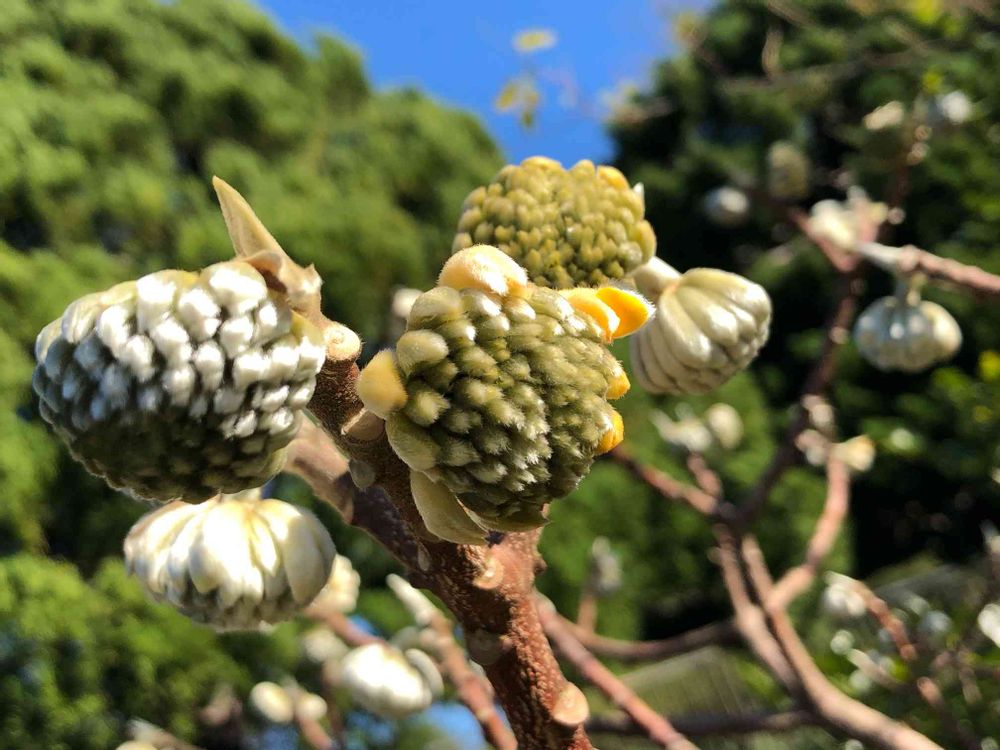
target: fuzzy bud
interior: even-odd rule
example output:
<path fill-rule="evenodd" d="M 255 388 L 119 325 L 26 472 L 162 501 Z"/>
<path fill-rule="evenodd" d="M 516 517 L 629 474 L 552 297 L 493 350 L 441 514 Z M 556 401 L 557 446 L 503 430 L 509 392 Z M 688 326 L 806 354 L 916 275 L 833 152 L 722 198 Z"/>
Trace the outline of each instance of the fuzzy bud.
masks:
<path fill-rule="evenodd" d="M 762 287 L 736 274 L 715 269 L 694 268 L 676 278 L 662 277 L 663 286 L 656 300 L 656 317 L 630 340 L 632 368 L 640 385 L 651 393 L 693 394 L 711 391 L 748 366 L 767 340 L 771 315 L 771 301 Z"/>
<path fill-rule="evenodd" d="M 309 511 L 276 499 L 261 500 L 256 492 L 237 495 L 222 495 L 196 505 L 176 501 L 144 515 L 131 529 L 124 543 L 126 567 L 155 600 L 166 602 L 195 621 L 210 624 L 221 630 L 257 628 L 261 624 L 287 620 L 314 599 L 327 581 L 335 555 L 334 543 L 318 519 Z"/>
<path fill-rule="evenodd" d="M 786 141 L 777 141 L 769 148 L 766 159 L 767 173 L 767 188 L 770 195 L 778 200 L 787 201 L 801 200 L 810 193 L 810 175 L 811 167 L 808 157 L 795 145 Z"/>
<path fill-rule="evenodd" d="M 404 652 L 387 643 L 370 643 L 354 649 L 343 659 L 341 675 L 342 683 L 356 702 L 369 711 L 383 718 L 401 719 L 426 709 L 443 687 L 440 675 L 427 655 L 415 649 L 409 649 Z"/>
<path fill-rule="evenodd" d="M 568 290 L 564 295 L 526 281 L 523 270 L 496 248 L 477 246 L 453 255 L 441 273 L 441 285 L 418 297 L 411 310 L 406 333 L 399 339 L 395 354 L 380 355 L 359 376 L 358 392 L 368 408 L 387 417 L 386 430 L 392 448 L 413 471 L 410 488 L 430 533 L 458 543 L 484 543 L 484 528 L 513 532 L 544 524 L 543 505 L 572 491 L 596 456 L 621 440 L 623 423 L 608 402 L 629 389 L 623 369 L 603 343 L 637 328 L 649 316 L 647 306 L 635 292 L 613 288 Z"/>
<path fill-rule="evenodd" d="M 854 328 L 854 337 L 859 350 L 865 359 L 880 370 L 897 370 L 911 373 L 920 371 L 952 357 L 961 345 L 962 335 L 957 321 L 942 307 L 934 302 L 922 301 L 914 294 L 882 297 L 868 307 L 859 317 Z"/>
<path fill-rule="evenodd" d="M 735 227 L 745 222 L 749 215 L 750 203 L 749 199 L 745 192 L 731 186 L 723 186 L 710 191 L 703 200 L 703 211 L 710 222 L 722 227 Z"/>
<path fill-rule="evenodd" d="M 655 237 L 649 223 L 643 219 L 644 205 L 641 193 L 631 188 L 623 175 L 614 167 L 598 166 L 584 159 L 568 170 L 553 160 L 535 157 L 503 168 L 490 184 L 476 189 L 466 199 L 453 246 L 455 252 L 479 244 L 495 245 L 526 269 L 531 280 L 540 286 L 558 288 L 601 285 L 626 276 L 655 253 Z"/>
<path fill-rule="evenodd" d="M 286 255 L 240 194 L 217 177 L 213 180 L 237 259 L 211 266 L 198 273 L 171 270 L 154 273 L 78 299 L 38 335 L 33 388 L 38 396 L 40 413 L 84 466 L 114 487 L 147 499 L 200 501 L 222 492 L 237 492 L 259 486 L 281 470 L 284 448 L 294 436 L 325 357 L 325 339 L 318 327 L 320 278 L 313 267 L 300 267 Z"/>

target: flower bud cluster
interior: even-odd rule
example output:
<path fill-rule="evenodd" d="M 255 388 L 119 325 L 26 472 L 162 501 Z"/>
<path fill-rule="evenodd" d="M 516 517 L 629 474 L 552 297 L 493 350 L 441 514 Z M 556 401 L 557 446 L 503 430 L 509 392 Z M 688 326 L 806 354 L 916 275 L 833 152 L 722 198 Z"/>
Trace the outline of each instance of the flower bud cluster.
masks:
<path fill-rule="evenodd" d="M 477 188 L 466 198 L 453 247 L 455 252 L 479 244 L 494 245 L 527 269 L 530 279 L 539 286 L 561 288 L 596 286 L 625 277 L 655 254 L 655 237 L 649 223 L 643 219 L 644 201 L 640 193 L 632 189 L 623 175 L 616 169 L 583 160 L 567 170 L 551 158 L 533 157 L 521 163 L 504 167 L 489 185 Z"/>
<path fill-rule="evenodd" d="M 282 467 L 283 449 L 296 433 L 302 411 L 312 396 L 316 376 L 325 355 L 320 331 L 291 309 L 283 295 L 268 288 L 262 273 L 245 261 L 235 260 L 212 265 L 199 273 L 163 270 L 79 299 L 38 335 L 33 386 L 40 400 L 40 412 L 89 471 L 104 478 L 112 486 L 145 498 L 163 501 L 178 498 L 193 501 L 261 485 Z"/>

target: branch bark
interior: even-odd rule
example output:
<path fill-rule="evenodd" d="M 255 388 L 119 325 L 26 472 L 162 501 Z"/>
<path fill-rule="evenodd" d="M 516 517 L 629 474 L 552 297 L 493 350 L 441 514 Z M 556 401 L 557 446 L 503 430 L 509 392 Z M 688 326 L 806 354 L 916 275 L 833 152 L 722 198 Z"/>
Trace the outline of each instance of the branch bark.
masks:
<path fill-rule="evenodd" d="M 344 455 L 380 487 L 406 528 L 405 544 L 382 537 L 383 529 L 375 522 L 364 527 L 399 555 L 413 572 L 410 580 L 435 592 L 455 615 L 465 632 L 471 657 L 483 666 L 521 746 L 543 750 L 588 750 L 592 747 L 583 728 L 584 713 L 566 708 L 566 697 L 576 690 L 563 676 L 543 632 L 533 600 L 535 567 L 542 564 L 536 550 L 537 533 L 510 534 L 488 549 L 429 540 L 409 492 L 409 469 L 396 457 L 385 437 L 383 424 L 364 409 L 355 391 L 357 349 L 343 352 L 332 346 L 318 378 L 310 409 Z M 352 522 L 356 523 L 368 496 L 365 502 L 356 502 Z"/>
<path fill-rule="evenodd" d="M 697 750 L 695 746 L 675 728 L 667 718 L 657 713 L 630 688 L 611 672 L 584 647 L 563 624 L 562 620 L 551 603 L 541 599 L 538 603 L 539 615 L 547 635 L 558 650 L 582 675 L 644 730 L 644 734 L 667 750 Z"/>

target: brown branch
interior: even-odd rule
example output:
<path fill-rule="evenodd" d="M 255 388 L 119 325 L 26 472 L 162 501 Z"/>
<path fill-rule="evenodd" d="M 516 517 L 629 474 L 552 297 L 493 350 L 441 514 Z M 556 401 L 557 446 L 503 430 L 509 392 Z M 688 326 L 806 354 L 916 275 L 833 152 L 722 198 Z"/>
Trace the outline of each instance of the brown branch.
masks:
<path fill-rule="evenodd" d="M 591 683 L 644 730 L 644 734 L 667 750 L 695 750 L 695 746 L 673 727 L 667 718 L 657 713 L 585 648 L 563 624 L 562 620 L 550 602 L 541 599 L 538 604 L 539 616 L 546 634 L 555 647 L 587 681 Z"/>
<path fill-rule="evenodd" d="M 455 688 L 461 701 L 471 712 L 479 724 L 485 739 L 497 750 L 517 750 L 517 741 L 506 725 L 496 709 L 492 693 L 479 675 L 470 667 L 465 653 L 455 640 L 452 624 L 443 614 L 438 613 L 430 620 L 430 626 L 438 636 L 437 644 L 440 655 L 442 671 Z"/>
<path fill-rule="evenodd" d="M 939 256 L 912 245 L 896 248 L 879 245 L 862 243 L 858 249 L 862 256 L 891 271 L 906 276 L 921 274 L 934 281 L 968 293 L 981 300 L 993 302 L 1000 302 L 1000 275 L 990 273 L 979 267 Z"/>
<path fill-rule="evenodd" d="M 735 508 L 701 489 L 676 480 L 660 470 L 642 463 L 631 455 L 626 449 L 620 445 L 604 455 L 610 460 L 627 470 L 666 499 L 683 503 L 712 519 L 727 519 L 733 517 Z"/>
<path fill-rule="evenodd" d="M 854 581 L 852 585 L 862 596 L 869 612 L 883 629 L 887 631 L 900 658 L 909 665 L 916 666 L 918 659 L 918 651 L 911 638 L 904 623 L 894 614 L 886 602 L 861 581 Z M 960 741 L 967 750 L 979 750 L 981 743 L 958 720 L 942 697 L 939 687 L 929 675 L 917 675 L 913 687 L 919 696 L 938 716 L 943 725 L 947 727 L 953 736 Z"/>
<path fill-rule="evenodd" d="M 645 641 L 631 641 L 612 638 L 586 631 L 567 619 L 563 619 L 562 623 L 583 646 L 596 655 L 614 659 L 624 662 L 637 662 L 658 660 L 686 653 L 712 645 L 730 645 L 739 642 L 739 633 L 731 620 L 712 623 L 669 638 Z"/>
<path fill-rule="evenodd" d="M 483 666 L 521 746 L 543 750 L 590 750 L 591 746 L 582 725 L 585 715 L 571 699 L 579 692 L 564 678 L 542 630 L 533 598 L 535 567 L 541 564 L 537 551 L 537 533 L 508 534 L 500 543 L 484 548 L 429 540 L 409 492 L 409 468 L 397 458 L 384 436 L 384 425 L 365 411 L 355 391 L 357 348 L 352 351 L 331 351 L 319 375 L 310 409 L 355 468 L 381 487 L 407 529 L 406 543 L 383 538 L 384 530 L 374 523 L 365 526 L 366 530 L 399 553 L 413 573 L 410 579 L 433 591 L 455 615 L 466 636 L 470 656 Z M 362 507 L 369 504 L 356 502 L 352 522 L 356 523 Z"/>
<path fill-rule="evenodd" d="M 813 713 L 804 709 L 729 715 L 701 715 L 679 716 L 672 720 L 676 729 L 688 737 L 709 737 L 733 735 L 743 736 L 760 733 L 773 733 L 784 732 L 815 724 L 817 720 Z M 591 718 L 587 723 L 588 730 L 594 733 L 609 733 L 630 736 L 644 735 L 644 729 L 624 714 Z"/>
<path fill-rule="evenodd" d="M 761 475 L 741 510 L 741 527 L 752 523 L 762 510 L 772 490 L 787 470 L 797 461 L 799 453 L 795 445 L 795 438 L 808 427 L 809 417 L 803 403 L 808 396 L 820 396 L 828 389 L 835 372 L 837 352 L 848 339 L 848 333 L 856 311 L 860 289 L 861 268 L 857 268 L 840 277 L 834 305 L 825 327 L 825 335 L 821 351 L 807 378 L 795 413 L 783 439 L 770 463 Z"/>
<path fill-rule="evenodd" d="M 795 630 L 785 609 L 766 605 L 765 612 L 769 627 L 802 688 L 807 703 L 828 726 L 870 745 L 885 750 L 944 750 L 927 737 L 850 697 L 836 689 L 818 668 Z M 759 601 L 771 601 L 773 584 L 762 554 L 754 538 L 748 536 L 743 538 L 740 548 L 742 561 Z"/>
<path fill-rule="evenodd" d="M 768 603 L 770 606 L 784 608 L 811 585 L 817 574 L 820 566 L 836 542 L 848 511 L 850 488 L 850 473 L 846 466 L 834 456 L 832 450 L 827 465 L 827 494 L 823 509 L 808 543 L 803 563 L 787 571 L 775 585 Z"/>

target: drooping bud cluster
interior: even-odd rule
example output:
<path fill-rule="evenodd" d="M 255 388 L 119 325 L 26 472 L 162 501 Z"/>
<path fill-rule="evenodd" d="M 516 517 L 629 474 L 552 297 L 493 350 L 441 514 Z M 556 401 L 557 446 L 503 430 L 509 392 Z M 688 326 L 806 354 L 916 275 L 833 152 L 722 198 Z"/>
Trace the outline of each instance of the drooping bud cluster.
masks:
<path fill-rule="evenodd" d="M 354 649 L 343 658 L 341 675 L 342 683 L 355 701 L 369 711 L 384 718 L 401 719 L 426 709 L 444 689 L 440 674 L 428 655 L 417 649 L 407 649 L 403 651 L 388 643 L 370 643 Z"/>
<path fill-rule="evenodd" d="M 652 393 L 692 394 L 711 391 L 748 366 L 767 339 L 771 314 L 770 299 L 763 288 L 739 275 L 715 269 L 694 268 L 681 275 L 657 257 L 633 275 L 640 291 L 656 301 L 656 316 L 651 323 L 640 330 L 630 343 L 631 358 L 634 374 L 642 387 Z"/>
<path fill-rule="evenodd" d="M 526 268 L 530 279 L 539 286 L 558 288 L 601 285 L 626 276 L 651 257 L 655 251 L 655 237 L 649 223 L 643 219 L 644 203 L 641 193 L 631 188 L 626 179 L 617 169 L 583 160 L 567 170 L 554 160 L 534 156 L 521 163 L 504 167 L 489 185 L 475 189 L 465 201 L 453 247 L 454 252 L 479 244 L 493 244 Z"/>
<path fill-rule="evenodd" d="M 335 555 L 334 545 L 326 529 L 311 512 L 280 500 L 260 499 L 258 491 L 233 495 L 222 495 L 199 504 L 172 502 L 145 515 L 131 528 L 124 545 L 126 566 L 153 598 L 170 604 L 191 619 L 223 629 L 250 629 L 287 619 L 310 603 L 326 584 Z"/>
<path fill-rule="evenodd" d="M 881 298 L 873 303 L 859 316 L 854 329 L 854 337 L 861 355 L 878 369 L 917 372 L 951 358 L 961 345 L 962 335 L 959 325 L 947 310 L 933 302 L 920 300 L 919 293 L 909 292 Z"/>
<path fill-rule="evenodd" d="M 875 236 L 873 229 L 878 227 L 889 218 L 889 210 L 886 204 L 879 202 L 872 202 L 862 188 L 853 187 L 848 190 L 847 201 L 828 199 L 820 201 L 812 206 L 809 219 L 809 228 L 812 235 L 831 243 L 843 251 L 854 252 L 864 235 Z"/>
<path fill-rule="evenodd" d="M 239 258 L 210 266 L 199 273 L 170 270 L 155 273 L 76 300 L 37 336 L 34 386 L 41 414 L 85 467 L 114 486 L 150 500 L 202 500 L 222 492 L 235 492 L 261 485 L 281 468 L 284 448 L 294 435 L 324 359 L 325 349 L 322 332 L 300 312 L 318 308 L 319 280 L 313 269 L 296 266 L 280 249 L 239 194 L 217 180 L 224 213 Z"/>
<path fill-rule="evenodd" d="M 607 402 L 624 394 L 629 382 L 605 343 L 640 326 L 649 313 L 643 300 L 635 293 L 615 288 L 569 290 L 561 293 L 529 284 L 523 270 L 496 248 L 478 246 L 454 255 L 444 267 L 437 287 L 419 297 L 411 310 L 407 331 L 399 340 L 394 358 L 388 351 L 378 355 L 361 374 L 357 390 L 370 410 L 386 418 L 390 445 L 414 473 L 410 486 L 430 532 L 454 541 L 472 542 L 483 537 L 481 526 L 499 530 L 522 530 L 544 524 L 543 505 L 570 492 L 589 469 L 594 457 L 622 439 L 622 419 Z"/>

